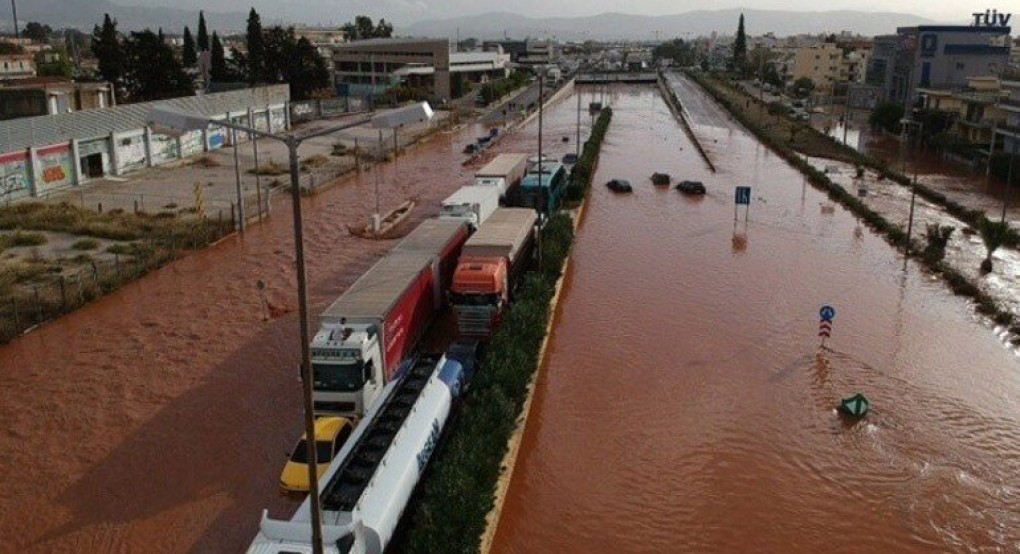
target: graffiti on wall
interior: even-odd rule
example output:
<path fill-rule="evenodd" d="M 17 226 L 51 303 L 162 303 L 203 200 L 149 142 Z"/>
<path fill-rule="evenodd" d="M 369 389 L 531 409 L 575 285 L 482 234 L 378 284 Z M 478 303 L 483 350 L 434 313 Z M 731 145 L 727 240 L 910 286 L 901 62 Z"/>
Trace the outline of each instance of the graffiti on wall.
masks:
<path fill-rule="evenodd" d="M 73 184 L 73 170 L 70 147 L 66 144 L 37 150 L 37 160 L 39 171 L 39 177 L 36 181 L 37 193 L 43 193 Z"/>
<path fill-rule="evenodd" d="M 146 162 L 145 141 L 143 133 L 132 136 L 125 136 L 117 137 L 114 145 L 117 150 L 118 170 L 132 169 L 144 166 Z"/>
<path fill-rule="evenodd" d="M 208 130 L 208 135 L 209 149 L 217 149 L 222 148 L 225 144 L 225 130 L 221 127 L 216 127 Z"/>
<path fill-rule="evenodd" d="M 4 156 L 0 156 L 0 201 L 9 201 L 29 195 L 29 185 L 27 177 L 27 155 L 23 153 L 17 153 Z"/>
<path fill-rule="evenodd" d="M 177 141 L 174 137 L 158 134 L 151 135 L 151 155 L 154 164 L 158 164 L 175 159 L 179 156 Z"/>
<path fill-rule="evenodd" d="M 286 115 L 284 107 L 279 109 L 274 109 L 270 110 L 270 117 L 273 131 L 279 131 L 286 128 Z"/>
<path fill-rule="evenodd" d="M 192 131 L 181 136 L 181 157 L 186 157 L 201 153 L 204 151 L 203 141 L 203 135 L 201 131 Z"/>

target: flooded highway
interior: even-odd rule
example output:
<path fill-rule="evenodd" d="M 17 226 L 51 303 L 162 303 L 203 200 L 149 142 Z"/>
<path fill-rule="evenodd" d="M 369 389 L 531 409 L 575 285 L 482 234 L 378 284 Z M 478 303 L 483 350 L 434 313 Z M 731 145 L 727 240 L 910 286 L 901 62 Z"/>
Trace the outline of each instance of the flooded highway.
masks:
<path fill-rule="evenodd" d="M 298 372 L 299 350 L 290 206 L 285 199 L 275 202 L 270 220 L 155 272 L 0 349 L 0 419 L 5 423 L 0 448 L 0 552 L 43 553 L 219 553 L 243 551 L 253 538 L 263 506 L 277 517 L 288 517 L 298 502 L 278 494 L 279 473 L 302 428 Z M 351 238 L 344 225 L 366 222 L 375 205 L 373 172 L 366 172 L 305 200 L 306 250 L 313 318 L 394 243 Z M 382 168 L 380 190 L 384 211 L 412 196 L 420 197 L 413 222 L 438 213 L 440 200 L 471 179 L 461 166 L 463 146 L 483 131 L 470 125 L 457 132 L 441 134 Z M 255 283 L 265 280 L 271 320 L 265 322 Z"/>
<path fill-rule="evenodd" d="M 710 173 L 654 88 L 628 85 L 612 89 L 613 118 L 575 247 L 557 320 L 493 549 L 497 554 L 520 554 L 543 551 L 595 553 L 737 552 L 870 553 L 1012 551 L 1020 545 L 1020 361 L 968 305 L 912 263 L 906 267 L 889 245 L 808 185 L 800 175 L 718 111 L 693 88 L 680 94 L 720 172 Z M 705 182 L 709 195 L 696 199 L 652 185 L 647 177 L 655 170 Z M 833 410 L 840 400 L 860 391 L 872 400 L 872 413 L 856 426 L 842 421 Z M 825 303 L 837 308 L 833 334 L 826 349 L 818 348 L 818 308 Z M 746 221 L 734 222 L 733 186 L 751 185 L 754 200 Z M 633 195 L 614 195 L 603 184 L 616 176 L 634 183 Z"/>

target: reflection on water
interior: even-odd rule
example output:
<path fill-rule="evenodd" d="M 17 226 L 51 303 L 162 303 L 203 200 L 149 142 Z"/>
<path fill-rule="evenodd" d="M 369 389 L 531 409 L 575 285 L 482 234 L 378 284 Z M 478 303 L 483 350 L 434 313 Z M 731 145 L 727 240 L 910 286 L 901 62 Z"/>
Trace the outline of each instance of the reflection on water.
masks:
<path fill-rule="evenodd" d="M 566 552 L 595 553 L 738 552 L 790 552 L 908 552 L 1008 550 L 1020 542 L 1020 407 L 1020 374 L 1014 357 L 959 299 L 911 265 L 906 271 L 889 246 L 803 181 L 803 177 L 738 129 L 721 127 L 713 117 L 695 132 L 707 138 L 720 173 L 711 175 L 653 88 L 613 88 L 614 114 L 572 260 L 557 321 L 496 540 L 495 553 Z M 650 184 L 653 171 L 704 181 L 710 192 L 700 202 Z M 872 400 L 872 413 L 857 425 L 848 425 L 834 412 L 839 399 L 860 391 Z M 736 184 L 752 186 L 754 199 L 747 223 L 734 227 L 732 200 Z M 818 307 L 830 303 L 839 310 L 827 350 L 818 350 Z M 634 182 L 635 194 L 620 198 L 600 185 L 614 176 Z"/>

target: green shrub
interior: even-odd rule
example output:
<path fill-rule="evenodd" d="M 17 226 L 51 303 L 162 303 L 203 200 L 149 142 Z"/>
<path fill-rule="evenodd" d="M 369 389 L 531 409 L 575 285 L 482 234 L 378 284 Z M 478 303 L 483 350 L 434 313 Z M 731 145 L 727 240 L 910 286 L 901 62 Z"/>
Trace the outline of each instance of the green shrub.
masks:
<path fill-rule="evenodd" d="M 99 247 L 99 243 L 96 239 L 90 238 L 84 238 L 76 241 L 71 245 L 72 249 L 79 250 L 94 250 Z"/>

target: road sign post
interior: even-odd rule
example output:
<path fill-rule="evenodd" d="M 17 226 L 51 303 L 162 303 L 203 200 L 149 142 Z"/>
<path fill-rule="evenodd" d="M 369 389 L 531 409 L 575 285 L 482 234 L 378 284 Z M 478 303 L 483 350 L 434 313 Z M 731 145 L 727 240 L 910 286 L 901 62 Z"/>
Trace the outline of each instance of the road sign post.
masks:
<path fill-rule="evenodd" d="M 821 346 L 824 347 L 827 338 L 831 337 L 832 327 L 832 321 L 836 313 L 834 308 L 828 305 L 824 305 L 819 312 L 820 319 L 818 336 L 821 338 Z"/>
<path fill-rule="evenodd" d="M 737 220 L 738 206 L 742 204 L 746 206 L 745 211 L 745 222 L 748 220 L 749 208 L 751 201 L 751 187 L 747 186 L 737 186 L 735 190 L 734 222 Z"/>

